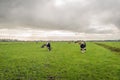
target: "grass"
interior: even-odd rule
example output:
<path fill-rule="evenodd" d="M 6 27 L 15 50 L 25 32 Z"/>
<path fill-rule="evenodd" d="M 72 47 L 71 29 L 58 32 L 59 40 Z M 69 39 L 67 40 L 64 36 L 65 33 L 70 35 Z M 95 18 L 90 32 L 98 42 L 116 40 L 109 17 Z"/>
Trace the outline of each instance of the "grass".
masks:
<path fill-rule="evenodd" d="M 119 48 L 120 48 L 120 42 L 99 42 L 101 43 L 112 47 Z"/>
<path fill-rule="evenodd" d="M 94 44 L 96 44 L 103 47 L 108 49 L 112 51 L 120 53 L 120 42 L 101 42 L 97 43 Z"/>
<path fill-rule="evenodd" d="M 40 43 L 40 41 L 37 45 L 35 42 L 0 42 L 0 80 L 120 80 L 120 55 L 116 55 L 115 52 L 110 51 L 110 50 L 103 47 L 90 42 L 87 43 L 87 52 L 84 54 L 83 55 L 80 51 L 79 45 L 74 43 L 62 42 L 52 42 L 52 51 L 50 52 L 45 48 L 40 48 L 43 43 Z"/>

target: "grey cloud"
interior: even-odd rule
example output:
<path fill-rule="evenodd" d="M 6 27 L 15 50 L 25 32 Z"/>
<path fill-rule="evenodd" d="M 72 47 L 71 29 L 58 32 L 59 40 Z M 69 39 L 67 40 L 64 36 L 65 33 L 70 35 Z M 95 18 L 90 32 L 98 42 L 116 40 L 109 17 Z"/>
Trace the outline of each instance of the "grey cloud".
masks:
<path fill-rule="evenodd" d="M 110 33 L 111 31 L 112 30 L 104 31 L 98 31 L 100 30 L 90 28 L 90 27 L 93 22 L 91 21 L 95 18 L 93 17 L 96 16 L 96 19 L 95 20 L 101 24 L 99 25 L 106 25 L 111 24 L 115 25 L 119 30 L 120 28 L 120 0 L 86 0 L 88 4 L 84 5 L 81 4 L 84 4 L 80 2 L 76 2 L 73 0 L 73 3 L 68 3 L 64 5 L 58 7 L 53 4 L 55 3 L 53 3 L 55 0 L 16 0 L 0 0 L 0 25 L 7 28 L 16 28 L 17 25 L 21 26 L 33 28 L 38 29 L 42 29 L 61 30 L 67 30 L 76 32 L 95 33 Z M 6 26 L 4 25 L 7 24 Z M 108 27 L 110 26 L 105 26 Z"/>

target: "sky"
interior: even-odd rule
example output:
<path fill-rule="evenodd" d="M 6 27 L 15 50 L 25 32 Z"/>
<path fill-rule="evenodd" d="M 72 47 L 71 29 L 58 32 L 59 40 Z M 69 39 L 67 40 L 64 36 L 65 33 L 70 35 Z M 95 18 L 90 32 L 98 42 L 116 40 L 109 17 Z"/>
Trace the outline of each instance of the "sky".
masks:
<path fill-rule="evenodd" d="M 0 0 L 0 39 L 9 39 L 28 40 L 109 40 L 107 39 L 112 40 L 120 39 L 120 0 Z"/>

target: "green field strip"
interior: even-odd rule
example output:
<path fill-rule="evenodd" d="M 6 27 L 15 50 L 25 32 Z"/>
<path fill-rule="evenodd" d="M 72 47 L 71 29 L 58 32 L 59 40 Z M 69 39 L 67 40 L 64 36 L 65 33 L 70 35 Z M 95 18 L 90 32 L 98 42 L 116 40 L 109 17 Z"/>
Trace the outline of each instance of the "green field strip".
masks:
<path fill-rule="evenodd" d="M 120 72 L 120 56 L 118 55 L 112 54 L 115 52 L 112 52 L 109 50 L 103 47 L 97 45 L 91 42 L 87 42 L 87 49 L 86 53 L 82 54 L 80 50 L 79 44 L 64 42 L 53 42 L 51 43 L 52 47 L 52 51 L 50 52 L 46 49 L 48 48 L 40 48 L 41 45 L 45 43 L 46 42 L 40 42 L 37 44 L 34 42 L 20 42 L 16 43 L 12 42 L 7 42 L 9 43 L 0 43 L 3 46 L 0 46 L 0 62 L 1 60 L 0 67 L 0 80 L 120 80 L 120 76 L 119 78 Z"/>
<path fill-rule="evenodd" d="M 119 52 L 120 52 L 120 48 L 114 47 L 111 46 L 103 43 L 94 43 L 96 44 L 103 47 L 108 49 L 112 51 Z"/>

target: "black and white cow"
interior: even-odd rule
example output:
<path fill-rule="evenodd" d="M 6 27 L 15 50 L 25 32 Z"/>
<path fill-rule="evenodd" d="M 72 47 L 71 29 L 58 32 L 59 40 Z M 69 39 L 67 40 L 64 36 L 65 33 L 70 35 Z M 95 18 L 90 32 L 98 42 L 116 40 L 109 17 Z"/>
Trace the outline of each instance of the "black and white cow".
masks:
<path fill-rule="evenodd" d="M 47 47 L 50 52 L 51 50 L 51 46 L 50 42 L 47 42 L 46 47 Z"/>
<path fill-rule="evenodd" d="M 44 44 L 40 47 L 43 48 L 47 45 L 45 44 Z"/>
<path fill-rule="evenodd" d="M 82 41 L 80 44 L 81 51 L 83 54 L 86 50 L 86 43 Z"/>
<path fill-rule="evenodd" d="M 47 47 L 50 52 L 51 50 L 51 46 L 50 42 L 47 42 L 47 44 L 44 44 L 40 47 L 42 48 Z"/>

